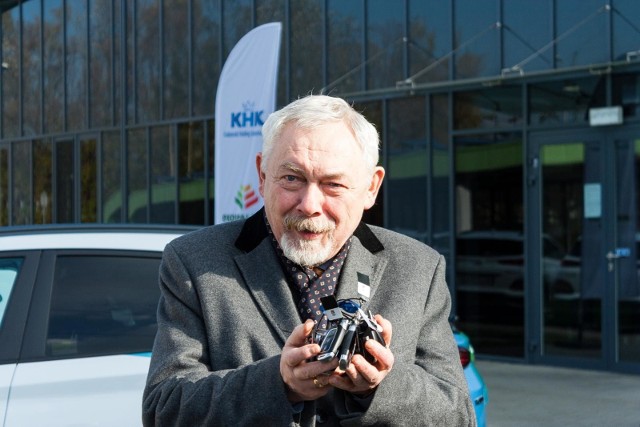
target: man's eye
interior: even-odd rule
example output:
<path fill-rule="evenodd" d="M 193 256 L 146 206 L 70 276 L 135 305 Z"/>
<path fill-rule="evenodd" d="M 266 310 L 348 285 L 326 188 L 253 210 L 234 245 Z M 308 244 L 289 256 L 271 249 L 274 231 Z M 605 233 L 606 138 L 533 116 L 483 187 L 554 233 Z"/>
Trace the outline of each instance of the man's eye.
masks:
<path fill-rule="evenodd" d="M 290 182 L 295 182 L 297 179 L 297 177 L 292 175 L 287 175 L 284 177 L 285 181 Z"/>

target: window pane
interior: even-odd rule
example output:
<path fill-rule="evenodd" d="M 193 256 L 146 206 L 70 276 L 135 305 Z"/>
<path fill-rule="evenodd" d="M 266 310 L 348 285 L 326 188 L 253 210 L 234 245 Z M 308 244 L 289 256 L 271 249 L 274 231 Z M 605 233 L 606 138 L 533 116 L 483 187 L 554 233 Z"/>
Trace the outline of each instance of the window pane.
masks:
<path fill-rule="evenodd" d="M 504 62 L 501 68 L 511 68 L 515 66 L 527 72 L 539 70 L 551 69 L 554 65 L 553 56 L 553 49 L 547 48 L 552 39 L 551 1 L 510 0 L 502 2 L 503 12 L 503 18 Z M 535 25 L 529 24 L 535 21 Z"/>
<path fill-rule="evenodd" d="M 454 2 L 455 8 L 454 14 L 455 18 L 455 49 L 459 49 L 455 55 L 455 74 L 457 79 L 476 77 L 499 74 L 501 70 L 499 55 L 500 50 L 499 41 L 499 32 L 496 25 L 498 8 L 496 0 L 458 0 Z"/>
<path fill-rule="evenodd" d="M 13 214 L 12 225 L 23 225 L 31 223 L 31 206 L 30 202 L 31 198 L 30 177 L 30 151 L 31 141 L 24 141 L 13 144 L 12 156 L 13 174 Z"/>
<path fill-rule="evenodd" d="M 328 14 L 327 30 L 328 34 L 328 79 L 327 92 L 342 93 L 363 90 L 363 70 L 359 67 L 364 61 L 362 54 L 364 17 L 362 3 L 358 1 L 345 2 L 341 0 L 327 0 Z"/>
<path fill-rule="evenodd" d="M 86 356 L 125 353 L 147 352 L 151 350 L 156 330 L 156 309 L 159 297 L 159 289 L 157 285 L 157 275 L 160 261 L 158 257 L 108 256 L 62 256 L 57 259 L 46 344 L 46 354 L 53 357 Z"/>
<path fill-rule="evenodd" d="M 556 50 L 556 67 L 561 68 L 597 63 L 607 62 L 609 58 L 608 40 L 609 28 L 607 22 L 609 18 L 606 7 L 601 0 L 567 0 L 560 2 L 556 2 L 556 36 L 557 41 Z"/>
<path fill-rule="evenodd" d="M 621 105 L 623 108 L 623 114 L 625 119 L 636 118 L 640 117 L 640 74 L 622 74 L 613 77 L 613 105 Z"/>
<path fill-rule="evenodd" d="M 428 166 L 426 136 L 426 114 L 424 98 L 420 97 L 389 101 L 389 117 L 386 152 L 388 156 L 387 167 L 387 202 L 389 206 L 401 206 L 403 209 L 389 209 L 388 228 L 401 232 L 424 242 L 427 242 L 427 180 Z"/>
<path fill-rule="evenodd" d="M 22 105 L 23 115 L 23 134 L 28 136 L 40 134 L 41 128 L 41 106 L 40 102 L 41 96 L 41 64 L 40 35 L 41 29 L 40 2 L 31 1 L 22 3 L 23 13 L 23 25 L 22 32 L 23 36 L 22 55 L 22 67 L 23 101 Z"/>
<path fill-rule="evenodd" d="M 449 76 L 450 61 L 446 55 L 452 50 L 451 11 L 451 5 L 449 0 L 409 0 L 409 34 L 408 47 L 410 76 L 415 76 L 414 81 L 418 83 L 447 80 Z"/>
<path fill-rule="evenodd" d="M 4 226 L 9 225 L 9 153 L 8 146 L 0 146 L 0 226 Z"/>
<path fill-rule="evenodd" d="M 59 141 L 55 143 L 56 155 L 56 191 L 54 201 L 56 208 L 56 223 L 71 223 L 75 222 L 75 177 L 74 166 L 75 162 L 74 141 Z"/>
<path fill-rule="evenodd" d="M 223 24 L 224 33 L 223 44 L 223 58 L 226 59 L 237 42 L 247 33 L 252 29 L 252 6 L 253 0 L 222 0 L 224 17 Z"/>
<path fill-rule="evenodd" d="M 128 222 L 135 223 L 147 223 L 147 216 L 148 208 L 147 165 L 148 161 L 146 129 L 136 129 L 128 132 L 127 159 L 127 171 L 128 187 L 127 191 L 128 201 Z"/>
<path fill-rule="evenodd" d="M 188 21 L 188 4 L 183 0 L 164 0 L 164 24 L 163 45 L 164 53 L 163 57 L 164 73 L 163 81 L 164 85 L 163 105 L 165 109 L 163 117 L 169 119 L 173 118 L 187 117 L 189 113 L 189 93 L 190 75 L 189 52 L 191 48 L 189 29 L 186 25 Z"/>
<path fill-rule="evenodd" d="M 613 19 L 613 47 L 614 51 L 613 60 L 625 60 L 627 52 L 636 52 L 640 50 L 638 43 L 638 39 L 640 36 L 640 3 L 636 0 L 615 0 L 612 7 Z"/>
<path fill-rule="evenodd" d="M 62 21 L 62 0 L 44 0 L 43 4 L 44 10 L 44 55 L 43 59 L 44 65 L 44 87 L 45 118 L 44 122 L 45 126 L 45 132 L 50 133 L 63 131 L 64 127 L 64 78 L 63 74 L 64 68 L 64 58 L 63 54 L 64 50 L 63 46 L 64 36 Z M 6 32 L 6 25 L 3 31 Z"/>
<path fill-rule="evenodd" d="M 431 245 L 447 258 L 447 267 L 449 268 L 454 265 L 449 258 L 450 254 L 450 229 L 451 225 L 448 202 L 450 191 L 449 178 L 451 173 L 450 168 L 449 139 L 449 95 L 433 95 L 431 102 L 431 123 L 432 175 L 431 186 L 432 194 L 430 206 L 431 215 L 433 219 Z"/>
<path fill-rule="evenodd" d="M 456 250 L 456 281 L 457 303 L 460 327 L 473 338 L 474 346 L 480 353 L 516 357 L 524 357 L 524 276 L 525 266 L 524 251 L 523 184 L 522 141 L 518 134 L 490 134 L 459 137 L 455 141 Z"/>
<path fill-rule="evenodd" d="M 20 68 L 19 35 L 20 24 L 19 19 L 19 8 L 15 7 L 2 14 L 2 60 L 6 65 L 6 69 L 2 68 L 2 125 L 3 137 L 7 137 L 18 136 L 20 132 L 19 128 L 20 122 L 19 72 Z"/>
<path fill-rule="evenodd" d="M 33 186 L 34 214 L 33 223 L 40 224 L 52 223 L 52 204 L 53 200 L 52 193 L 52 146 L 50 141 L 36 140 L 33 145 Z"/>
<path fill-rule="evenodd" d="M 111 83 L 112 57 L 111 51 L 113 42 L 111 37 L 112 25 L 112 11 L 114 6 L 111 2 L 99 1 L 90 1 L 89 6 L 89 17 L 91 29 L 90 34 L 90 56 L 89 60 L 90 72 L 90 110 L 91 114 L 90 123 L 91 127 L 105 126 L 111 124 L 111 114 L 113 98 L 112 93 L 113 88 Z"/>
<path fill-rule="evenodd" d="M 97 146 L 97 142 L 95 138 L 88 137 L 80 141 L 80 196 L 81 222 L 97 222 L 97 162 L 96 158 Z"/>
<path fill-rule="evenodd" d="M 8 303 L 18 274 L 23 261 L 21 258 L 0 258 L 0 326 L 1 326 Z"/>
<path fill-rule="evenodd" d="M 521 87 L 502 87 L 470 92 L 460 92 L 455 94 L 454 101 L 454 129 L 491 128 L 520 126 L 522 123 L 522 106 Z"/>
<path fill-rule="evenodd" d="M 588 109 L 606 105 L 605 88 L 605 79 L 593 77 L 584 79 L 569 79 L 531 85 L 530 90 L 529 106 L 530 116 L 530 125 L 556 125 L 572 123 L 586 123 L 588 119 Z"/>
<path fill-rule="evenodd" d="M 192 2 L 194 27 L 193 34 L 194 51 L 193 60 L 194 79 L 193 94 L 193 112 L 195 116 L 210 115 L 214 114 L 214 101 L 217 88 L 217 78 L 221 70 L 220 61 L 221 56 L 220 31 L 219 0 L 212 1 L 196 1 Z"/>
<path fill-rule="evenodd" d="M 87 20 L 86 2 L 66 2 L 66 69 L 67 123 L 69 130 L 85 129 L 87 125 L 87 60 Z"/>
<path fill-rule="evenodd" d="M 394 87 L 397 82 L 404 79 L 404 37 L 405 31 L 404 27 L 405 11 L 399 4 L 392 8 L 387 0 L 368 0 L 367 6 L 367 89 Z"/>
<path fill-rule="evenodd" d="M 256 26 L 272 22 L 279 22 L 283 24 L 282 33 L 284 38 L 288 32 L 288 23 L 284 16 L 285 12 L 284 0 L 255 0 Z M 276 105 L 283 105 L 287 103 L 286 92 L 286 78 L 287 51 L 284 47 L 285 43 L 281 43 L 281 47 L 279 59 L 279 68 L 277 86 Z M 314 19 L 319 20 L 316 16 Z"/>
<path fill-rule="evenodd" d="M 180 200 L 180 224 L 204 224 L 205 183 L 204 178 L 205 165 L 204 148 L 205 141 L 203 123 L 201 122 L 179 125 L 178 129 L 179 135 L 179 146 Z"/>
<path fill-rule="evenodd" d="M 175 140 L 172 135 L 170 126 L 152 128 L 151 133 L 151 177 L 152 181 L 151 192 L 151 223 L 157 223 L 172 224 L 176 222 L 175 208 L 176 190 L 176 175 Z"/>
<path fill-rule="evenodd" d="M 137 0 L 137 12 L 139 17 L 145 17 L 136 21 L 136 67 L 136 94 L 138 123 L 146 123 L 160 119 L 161 97 L 161 74 L 162 70 L 161 55 L 158 2 L 154 0 Z"/>
<path fill-rule="evenodd" d="M 121 218 L 121 212 L 123 200 L 123 195 L 121 189 L 121 144 L 119 132 L 109 132 L 104 134 L 102 148 L 102 201 L 103 205 L 102 210 L 102 221 L 106 223 L 123 222 Z"/>
<path fill-rule="evenodd" d="M 311 0 L 302 2 L 291 2 L 291 35 L 290 39 L 291 47 L 291 73 L 290 77 L 291 97 L 293 99 L 306 95 L 312 92 L 317 93 L 324 85 L 323 39 L 324 35 L 323 26 L 324 9 L 322 0 Z"/>

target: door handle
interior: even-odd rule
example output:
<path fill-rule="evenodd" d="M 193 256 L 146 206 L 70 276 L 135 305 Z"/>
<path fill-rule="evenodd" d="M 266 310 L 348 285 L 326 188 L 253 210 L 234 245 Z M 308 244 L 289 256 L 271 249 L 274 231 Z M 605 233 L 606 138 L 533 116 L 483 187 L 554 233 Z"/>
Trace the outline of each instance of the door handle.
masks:
<path fill-rule="evenodd" d="M 606 254 L 606 258 L 608 261 L 608 271 L 611 272 L 613 271 L 614 265 L 613 261 L 616 259 L 629 257 L 631 256 L 631 252 L 630 248 L 624 247 L 616 248 L 612 251 L 610 251 Z"/>

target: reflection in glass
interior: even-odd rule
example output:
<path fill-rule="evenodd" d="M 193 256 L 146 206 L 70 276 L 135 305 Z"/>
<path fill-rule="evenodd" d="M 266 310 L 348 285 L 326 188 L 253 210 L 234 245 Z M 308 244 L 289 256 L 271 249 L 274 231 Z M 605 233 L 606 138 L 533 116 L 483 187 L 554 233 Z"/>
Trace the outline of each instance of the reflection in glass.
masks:
<path fill-rule="evenodd" d="M 164 10 L 163 32 L 162 39 L 164 45 L 162 63 L 163 71 L 163 104 L 164 108 L 163 117 L 167 119 L 189 116 L 189 95 L 190 73 L 189 53 L 192 48 L 191 43 L 190 28 L 184 26 L 188 21 L 188 4 L 183 0 L 164 0 L 162 3 Z"/>
<path fill-rule="evenodd" d="M 56 184 L 55 188 L 54 203 L 56 207 L 56 211 L 55 223 L 71 223 L 75 222 L 75 187 L 76 177 L 74 168 L 75 160 L 74 140 L 62 140 L 55 142 L 55 155 L 56 161 L 55 180 Z"/>
<path fill-rule="evenodd" d="M 135 56 L 136 64 L 135 73 L 136 87 L 135 98 L 137 103 L 136 110 L 138 122 L 145 123 L 161 119 L 161 96 L 162 68 L 160 46 L 161 39 L 159 26 L 158 9 L 158 2 L 154 0 L 137 0 L 136 5 L 138 19 L 135 26 L 136 36 L 136 52 Z"/>
<path fill-rule="evenodd" d="M 291 45 L 290 82 L 291 87 L 290 91 L 292 99 L 312 93 L 317 93 L 324 84 L 324 73 L 323 56 L 319 53 L 323 51 L 323 20 L 318 18 L 324 16 L 323 0 L 309 0 L 302 2 L 290 2 L 291 26 L 291 36 L 289 41 Z"/>
<path fill-rule="evenodd" d="M 637 41 L 640 36 L 640 3 L 636 0 L 615 0 L 612 5 L 613 45 L 613 61 L 625 60 L 628 52 L 637 52 L 639 48 Z"/>
<path fill-rule="evenodd" d="M 327 59 L 328 71 L 327 92 L 343 93 L 363 90 L 363 74 L 360 66 L 364 61 L 362 45 L 364 26 L 364 12 L 361 2 L 345 2 L 341 0 L 327 0 Z"/>
<path fill-rule="evenodd" d="M 523 117 L 522 108 L 522 92 L 520 86 L 512 87 L 498 87 L 490 89 L 466 92 L 459 92 L 454 95 L 454 129 L 496 128 L 502 128 L 521 125 Z"/>
<path fill-rule="evenodd" d="M 455 139 L 456 225 L 456 278 L 457 310 L 460 326 L 471 338 L 477 351 L 487 354 L 517 357 L 524 357 L 524 280 L 525 264 L 524 251 L 523 184 L 522 141 L 518 134 L 489 134 L 461 137 Z"/>
<path fill-rule="evenodd" d="M 212 0 L 208 1 L 192 1 L 193 17 L 193 51 L 197 54 L 193 54 L 193 115 L 197 116 L 208 115 L 213 115 L 215 102 L 214 101 L 217 88 L 217 79 L 211 76 L 219 76 L 221 58 L 220 51 L 221 47 L 219 38 L 220 26 L 219 4 L 221 0 Z"/>
<path fill-rule="evenodd" d="M 399 4 L 391 9 L 387 0 L 368 0 L 367 5 L 367 33 L 366 37 L 367 43 L 367 89 L 374 89 L 395 86 L 396 82 L 404 79 L 403 71 L 404 47 L 404 24 L 405 10 Z"/>
<path fill-rule="evenodd" d="M 34 201 L 34 213 L 33 222 L 39 224 L 46 224 L 52 222 L 52 207 L 53 203 L 52 190 L 52 146 L 50 141 L 36 140 L 33 144 L 33 191 L 32 198 Z"/>
<path fill-rule="evenodd" d="M 22 225 L 29 224 L 31 220 L 31 215 L 30 178 L 29 173 L 30 151 L 31 141 L 23 141 L 12 144 L 12 159 L 11 163 L 13 166 L 12 175 L 13 173 L 13 198 L 12 202 L 13 210 L 13 219 L 12 223 L 15 225 Z"/>
<path fill-rule="evenodd" d="M 450 164 L 449 141 L 449 95 L 436 95 L 431 98 L 431 123 L 432 175 L 431 188 L 432 194 L 429 204 L 433 221 L 432 227 L 433 233 L 431 244 L 434 248 L 444 255 L 447 261 L 447 269 L 451 271 L 453 264 L 451 259 L 450 236 L 451 223 L 449 211 L 449 201 L 450 187 L 449 180 L 451 171 Z M 453 284 L 450 276 L 448 276 L 448 283 Z"/>
<path fill-rule="evenodd" d="M 22 13 L 23 15 L 21 68 L 22 76 L 22 101 L 23 135 L 37 135 L 41 133 L 41 104 L 40 100 L 42 87 L 41 70 L 42 65 L 40 40 L 41 28 L 40 3 L 33 1 L 22 2 Z"/>
<path fill-rule="evenodd" d="M 176 222 L 176 175 L 176 145 L 175 138 L 172 137 L 171 128 L 167 126 L 159 126 L 151 129 L 151 199 L 150 207 L 151 211 L 151 223 L 172 224 Z"/>
<path fill-rule="evenodd" d="M 601 357 L 601 284 L 603 279 L 599 261 L 602 252 L 601 243 L 602 238 L 600 225 L 601 217 L 596 210 L 585 211 L 585 206 L 597 206 L 598 188 L 586 186 L 597 181 L 597 176 L 591 176 L 597 169 L 594 163 L 598 158 L 598 153 L 587 150 L 582 143 L 543 145 L 540 154 L 540 163 L 542 182 L 542 235 L 547 236 L 559 243 L 564 254 L 559 264 L 549 262 L 550 249 L 543 245 L 543 301 L 543 354 L 548 355 L 575 356 L 594 358 Z M 591 198 L 591 203 L 585 202 L 585 194 Z"/>
<path fill-rule="evenodd" d="M 9 225 L 9 154 L 9 148 L 0 146 L 0 226 L 4 226 Z"/>
<path fill-rule="evenodd" d="M 123 195 L 121 189 L 121 147 L 120 132 L 107 132 L 103 133 L 102 153 L 102 221 L 106 223 L 124 222 L 122 215 Z"/>
<path fill-rule="evenodd" d="M 458 49 L 455 55 L 455 74 L 458 79 L 500 74 L 501 66 L 498 55 L 500 51 L 499 44 L 499 34 L 497 12 L 497 0 L 455 0 L 454 5 L 455 30 L 454 49 Z"/>
<path fill-rule="evenodd" d="M 502 28 L 504 48 L 503 68 L 511 68 L 515 66 L 527 72 L 550 69 L 554 67 L 553 52 L 548 46 L 552 38 L 552 19 L 550 21 L 552 2 L 532 2 L 528 0 L 510 0 L 502 2 L 503 14 Z M 536 25 L 530 25 L 533 21 Z"/>
<path fill-rule="evenodd" d="M 148 223 L 148 208 L 147 169 L 146 167 L 148 158 L 147 147 L 147 138 L 146 129 L 134 129 L 127 132 L 127 180 L 128 186 L 127 191 L 128 209 L 127 222 L 136 223 Z"/>
<path fill-rule="evenodd" d="M 97 222 L 97 193 L 98 189 L 97 172 L 97 142 L 95 138 L 85 138 L 80 143 L 80 196 L 81 222 Z"/>
<path fill-rule="evenodd" d="M 193 122 L 195 123 L 182 124 L 178 126 L 179 152 L 179 171 L 180 193 L 179 207 L 180 211 L 180 223 L 185 224 L 204 224 L 205 180 L 205 140 L 203 122 Z"/>
<path fill-rule="evenodd" d="M 529 87 L 531 96 L 529 100 L 530 123 L 534 125 L 557 125 L 573 123 L 588 123 L 589 118 L 588 113 L 589 108 L 606 106 L 605 87 L 605 79 L 596 77 L 591 78 L 569 79 L 533 84 Z"/>
<path fill-rule="evenodd" d="M 19 33 L 20 29 L 19 14 L 19 7 L 15 7 L 7 12 L 2 13 L 2 62 L 6 64 L 6 68 L 2 66 L 2 112 L 1 116 L 3 137 L 12 137 L 19 136 L 20 132 L 20 98 L 19 94 L 20 82 L 19 72 L 20 70 Z"/>
<path fill-rule="evenodd" d="M 609 60 L 608 38 L 603 36 L 609 32 L 608 21 L 610 17 L 607 6 L 600 0 L 575 0 L 555 2 L 556 43 L 554 51 L 557 68 L 566 68 L 581 65 L 604 63 Z"/>
<path fill-rule="evenodd" d="M 90 114 L 90 127 L 106 126 L 111 124 L 112 98 L 112 86 L 111 77 L 113 58 L 111 50 L 113 41 L 111 35 L 113 26 L 112 13 L 113 3 L 105 1 L 97 2 L 88 3 L 89 10 L 90 34 L 89 56 Z"/>
<path fill-rule="evenodd" d="M 424 97 L 389 100 L 387 143 L 386 152 L 388 156 L 387 162 L 386 191 L 387 203 L 392 206 L 397 206 L 402 208 L 389 210 L 387 221 L 388 227 L 424 242 L 428 241 L 427 230 L 428 213 L 427 204 L 427 183 L 428 165 L 426 134 L 426 106 Z"/>
<path fill-rule="evenodd" d="M 452 51 L 451 16 L 451 9 L 450 0 L 410 0 L 408 7 L 409 24 L 408 54 L 410 76 L 415 76 L 416 83 L 448 80 L 450 63 L 447 54 Z"/>
<path fill-rule="evenodd" d="M 640 265 L 639 261 L 640 249 L 640 139 L 633 141 L 616 141 L 616 149 L 617 175 L 616 179 L 617 235 L 616 247 L 628 250 L 628 256 L 622 257 L 614 261 L 616 265 L 616 281 L 618 312 L 618 356 L 620 361 L 627 362 L 640 362 Z"/>
<path fill-rule="evenodd" d="M 65 15 L 66 20 L 65 25 L 65 51 L 66 55 L 65 71 L 67 111 L 67 129 L 72 130 L 78 130 L 87 128 L 87 97 L 88 93 L 87 68 L 87 42 L 88 28 L 86 2 L 66 2 Z"/>

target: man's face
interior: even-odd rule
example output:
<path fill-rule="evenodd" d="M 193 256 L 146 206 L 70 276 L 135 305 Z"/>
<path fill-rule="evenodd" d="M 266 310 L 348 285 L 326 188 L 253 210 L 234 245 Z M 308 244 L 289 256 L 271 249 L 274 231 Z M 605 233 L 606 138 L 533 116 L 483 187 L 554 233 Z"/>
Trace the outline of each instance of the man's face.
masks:
<path fill-rule="evenodd" d="M 364 210 L 372 207 L 384 176 L 384 170 L 377 166 L 374 171 L 368 171 L 364 163 L 363 154 L 352 133 L 343 122 L 324 124 L 312 130 L 299 129 L 293 124 L 288 124 L 274 145 L 265 173 L 261 171 L 262 154 L 257 156 L 257 165 L 260 178 L 260 192 L 265 202 L 266 214 L 275 237 L 289 259 L 303 266 L 318 265 L 334 256 L 352 234 L 360 221 Z"/>

